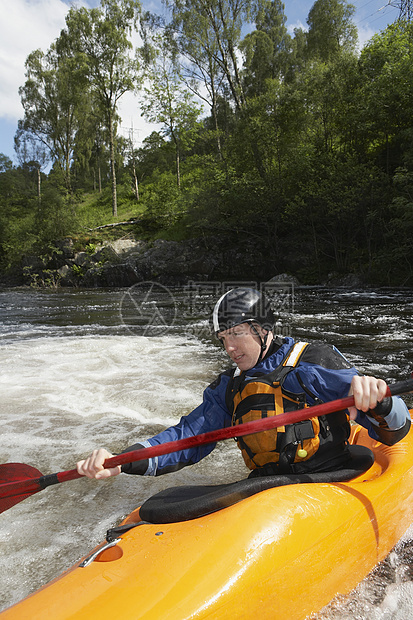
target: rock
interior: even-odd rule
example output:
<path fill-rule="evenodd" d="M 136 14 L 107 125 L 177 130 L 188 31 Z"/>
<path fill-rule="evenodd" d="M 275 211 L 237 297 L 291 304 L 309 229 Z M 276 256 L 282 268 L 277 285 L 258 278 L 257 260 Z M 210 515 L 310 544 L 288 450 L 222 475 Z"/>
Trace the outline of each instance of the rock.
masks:
<path fill-rule="evenodd" d="M 21 265 L 21 271 L 24 282 L 31 285 L 37 285 L 37 281 L 42 281 L 42 276 L 43 272 L 46 267 L 46 261 L 41 258 L 37 256 L 32 255 L 28 255 L 23 257 Z"/>
<path fill-rule="evenodd" d="M 169 286 L 186 284 L 190 281 L 199 282 L 225 282 L 233 285 L 247 283 L 258 285 L 259 282 L 277 283 L 300 287 L 299 279 L 287 272 L 296 272 L 291 264 L 278 258 L 274 248 L 269 244 L 258 249 L 256 241 L 243 237 L 241 241 L 234 232 L 233 237 L 202 237 L 178 242 L 160 239 L 152 243 L 127 237 L 109 242 L 103 242 L 93 254 L 85 251 L 74 253 L 71 239 L 65 239 L 56 243 L 57 250 L 47 265 L 38 258 L 32 257 L 27 258 L 25 264 L 25 274 L 27 278 L 41 281 L 47 277 L 59 279 L 64 286 L 107 287 L 127 287 L 142 281 L 153 281 Z M 343 277 L 338 274 L 330 274 L 325 286 L 343 286 L 355 288 L 363 287 L 363 283 L 359 277 L 351 274 Z M 45 268 L 48 273 L 42 278 Z"/>
<path fill-rule="evenodd" d="M 60 277 L 60 286 L 73 286 L 77 284 L 77 279 L 73 271 L 72 267 L 66 264 L 57 270 L 57 272 Z"/>
<path fill-rule="evenodd" d="M 74 255 L 74 264 L 81 267 L 89 267 L 92 263 L 93 262 L 90 255 L 86 252 L 80 252 Z"/>
<path fill-rule="evenodd" d="M 112 241 L 109 245 L 117 254 L 122 256 L 126 255 L 128 256 L 130 255 L 142 253 L 147 244 L 141 240 L 127 239 L 117 239 L 119 240 Z"/>
<path fill-rule="evenodd" d="M 107 287 L 111 288 L 132 286 L 143 279 L 140 275 L 135 267 L 129 263 L 119 263 L 115 265 L 108 263 L 101 265 L 96 265 L 86 271 L 82 279 L 82 286 L 91 287 Z"/>
<path fill-rule="evenodd" d="M 70 238 L 67 238 L 56 241 L 54 245 L 55 245 L 56 249 L 61 252 L 65 258 L 72 258 L 74 257 L 73 240 Z"/>
<path fill-rule="evenodd" d="M 271 278 L 268 282 L 272 282 L 289 283 L 293 284 L 295 286 L 300 286 L 300 283 L 298 279 L 294 276 L 290 275 L 286 273 L 281 273 Z"/>
<path fill-rule="evenodd" d="M 323 284 L 326 286 L 339 287 L 357 289 L 364 288 L 365 285 L 361 277 L 356 274 L 350 274 L 342 275 L 331 273 Z"/>
<path fill-rule="evenodd" d="M 117 263 L 121 262 L 121 259 L 116 251 L 112 245 L 106 245 L 90 256 L 91 261 L 98 263 L 103 263 L 108 262 L 113 263 Z"/>

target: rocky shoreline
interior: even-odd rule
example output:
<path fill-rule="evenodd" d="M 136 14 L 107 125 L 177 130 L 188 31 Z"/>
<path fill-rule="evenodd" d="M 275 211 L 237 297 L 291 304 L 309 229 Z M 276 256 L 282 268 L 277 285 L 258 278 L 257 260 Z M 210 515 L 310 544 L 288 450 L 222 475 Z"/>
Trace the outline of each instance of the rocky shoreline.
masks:
<path fill-rule="evenodd" d="M 277 265 L 266 252 L 258 252 L 253 243 L 230 247 L 225 239 L 214 238 L 192 239 L 181 242 L 164 240 L 149 242 L 135 239 L 128 235 L 120 239 L 103 242 L 96 246 L 88 245 L 81 251 L 77 251 L 71 238 L 64 239 L 56 243 L 56 248 L 51 257 L 44 259 L 37 257 L 26 257 L 22 266 L 22 278 L 20 284 L 27 284 L 40 287 L 68 287 L 101 288 L 128 287 L 143 281 L 154 281 L 168 286 L 185 284 L 190 281 L 266 281 L 274 278 L 291 282 L 298 286 L 300 282 L 290 273 L 294 273 L 294 264 L 291 270 L 286 269 L 286 265 Z M 331 273 L 327 281 L 318 284 L 332 286 L 363 287 L 364 283 L 357 275 L 339 276 Z"/>
<path fill-rule="evenodd" d="M 250 249 L 244 247 L 242 251 L 228 248 L 217 239 L 200 240 L 196 239 L 183 242 L 157 240 L 151 243 L 127 237 L 95 246 L 86 247 L 84 251 L 76 252 L 71 238 L 65 239 L 56 244 L 57 250 L 46 263 L 35 257 L 26 259 L 23 270 L 26 283 L 71 287 L 126 287 L 142 281 L 156 281 L 166 285 L 182 285 L 190 280 L 216 280 L 222 278 L 242 279 L 256 277 L 262 272 L 262 260 L 253 255 L 254 251 L 252 245 Z"/>

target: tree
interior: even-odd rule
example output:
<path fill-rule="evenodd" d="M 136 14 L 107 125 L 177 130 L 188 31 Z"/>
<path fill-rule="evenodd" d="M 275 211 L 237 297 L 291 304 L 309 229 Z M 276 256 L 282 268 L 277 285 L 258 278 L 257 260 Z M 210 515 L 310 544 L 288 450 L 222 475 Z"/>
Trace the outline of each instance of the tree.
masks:
<path fill-rule="evenodd" d="M 335 151 L 339 150 L 348 151 L 356 145 L 358 137 L 357 133 L 359 122 L 357 118 L 358 111 L 359 81 L 356 55 L 343 53 L 326 62 L 312 62 L 307 65 L 297 89 L 301 94 L 302 99 L 307 102 L 307 108 L 306 121 L 308 134 L 312 147 L 319 152 Z"/>
<path fill-rule="evenodd" d="M 190 92 L 183 87 L 183 82 L 176 59 L 174 47 L 169 37 L 169 33 L 163 33 L 153 34 L 151 52 L 147 46 L 143 52 L 146 57 L 147 70 L 146 75 L 149 85 L 144 88 L 145 98 L 141 108 L 146 120 L 153 123 L 160 123 L 163 127 L 163 134 L 171 139 L 175 147 L 176 177 L 178 189 L 181 183 L 180 170 L 180 162 L 183 139 L 188 139 L 190 133 L 194 128 L 201 111 L 200 107 L 196 105 Z"/>
<path fill-rule="evenodd" d="M 220 128 L 218 118 L 218 103 L 224 80 L 224 75 L 218 57 L 219 48 L 215 33 L 208 18 L 194 9 L 192 2 L 178 2 L 169 3 L 172 13 L 172 21 L 171 26 L 173 30 L 180 55 L 181 71 L 184 80 L 189 89 L 193 91 L 196 95 L 210 107 L 213 120 L 218 154 L 219 159 L 223 159 Z"/>
<path fill-rule="evenodd" d="M 16 142 L 17 148 L 25 142 L 31 144 L 32 151 L 36 141 L 50 152 L 50 158 L 57 162 L 64 175 L 66 189 L 71 192 L 70 170 L 79 118 L 86 113 L 88 88 L 84 64 L 75 61 L 68 48 L 63 45 L 62 39 L 58 39 L 45 54 L 40 50 L 33 51 L 26 60 L 26 82 L 19 90 L 24 111 L 24 119 L 19 121 Z"/>
<path fill-rule="evenodd" d="M 176 22 L 181 24 L 184 34 L 194 51 L 197 47 L 202 54 L 207 52 L 218 66 L 220 73 L 224 76 L 233 102 L 237 110 L 241 110 L 245 104 L 245 98 L 239 65 L 239 45 L 242 38 L 242 28 L 251 21 L 253 5 L 252 0 L 179 0 L 168 3 L 172 10 Z"/>
<path fill-rule="evenodd" d="M 308 50 L 308 55 L 312 58 L 316 57 L 324 63 L 342 51 L 349 52 L 354 52 L 357 44 L 357 29 L 352 20 L 355 10 L 354 5 L 348 3 L 347 0 L 316 0 L 309 13 L 307 21 L 309 28 L 307 36 Z"/>
<path fill-rule="evenodd" d="M 30 166 L 35 169 L 37 180 L 37 195 L 39 203 L 41 202 L 41 171 L 49 162 L 48 154 L 45 148 L 44 144 L 40 143 L 33 135 L 22 130 L 18 130 L 15 136 L 14 143 L 14 147 L 21 167 Z"/>
<path fill-rule="evenodd" d="M 137 151 L 137 156 L 141 179 L 147 179 L 154 175 L 157 175 L 171 169 L 175 161 L 175 157 L 173 149 L 171 153 L 171 141 L 166 141 L 163 135 L 159 132 L 154 131 L 142 141 L 142 146 Z"/>
<path fill-rule="evenodd" d="M 372 38 L 362 51 L 359 64 L 362 83 L 360 94 L 360 115 L 362 120 L 367 151 L 382 160 L 387 173 L 391 174 L 397 167 L 405 165 L 404 159 L 409 152 L 410 162 L 413 158 L 411 131 L 413 124 L 413 49 L 412 44 L 413 24 L 406 22 L 397 22 L 389 26 L 386 30 Z"/>
<path fill-rule="evenodd" d="M 256 20 L 256 30 L 246 35 L 241 46 L 245 56 L 245 81 L 249 90 L 253 93 L 261 93 L 265 91 L 265 83 L 267 79 L 285 79 L 291 62 L 292 46 L 292 40 L 285 25 L 286 19 L 284 12 L 284 4 L 279 0 L 261 0 Z"/>
<path fill-rule="evenodd" d="M 6 215 L 6 206 L 13 194 L 14 188 L 14 175 L 13 162 L 9 157 L 2 153 L 0 153 L 0 218 L 3 219 Z"/>
<path fill-rule="evenodd" d="M 129 131 L 129 136 L 127 142 L 127 149 L 128 153 L 129 165 L 131 169 L 133 185 L 133 190 L 137 201 L 139 201 L 139 186 L 137 172 L 137 165 L 136 150 L 134 146 L 133 131 L 133 126 Z"/>
<path fill-rule="evenodd" d="M 119 100 L 127 92 L 135 91 L 139 82 L 138 74 L 139 64 L 136 58 L 131 57 L 132 43 L 130 37 L 140 9 L 139 0 L 101 0 L 101 7 L 93 9 L 71 8 L 66 19 L 67 30 L 65 34 L 77 56 L 85 62 L 94 98 L 104 117 L 108 131 L 112 189 L 112 215 L 117 216 L 117 200 L 115 148 L 118 116 L 117 112 Z"/>
<path fill-rule="evenodd" d="M 392 280 L 399 282 L 403 285 L 413 278 L 413 245 L 412 241 L 413 233 L 413 172 L 409 171 L 405 168 L 399 168 L 396 172 L 393 178 L 394 191 L 395 195 L 389 210 L 389 217 L 386 229 L 386 235 L 391 243 L 387 244 L 391 252 L 391 257 L 386 257 L 386 262 L 394 265 L 393 276 Z"/>

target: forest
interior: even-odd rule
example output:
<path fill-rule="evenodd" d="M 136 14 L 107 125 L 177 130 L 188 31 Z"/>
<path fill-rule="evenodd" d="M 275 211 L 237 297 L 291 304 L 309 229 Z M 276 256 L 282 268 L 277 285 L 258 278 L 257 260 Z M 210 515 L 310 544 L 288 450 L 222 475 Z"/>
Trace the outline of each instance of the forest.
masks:
<path fill-rule="evenodd" d="M 147 241 L 201 239 L 207 246 L 209 239 L 259 255 L 265 268 L 254 275 L 260 279 L 286 271 L 305 284 L 319 284 L 332 275 L 355 275 L 371 286 L 413 286 L 413 27 L 409 20 L 397 20 L 359 48 L 354 6 L 345 0 L 316 0 L 307 17 L 307 28 L 287 32 L 284 4 L 279 0 L 167 0 L 161 16 L 145 12 L 138 0 L 103 0 L 97 9 L 70 7 L 64 28 L 48 50 L 33 50 L 25 61 L 25 81 L 19 92 L 24 111 L 15 135 L 16 164 L 0 153 L 0 269 L 3 274 L 20 274 L 27 256 L 52 256 L 58 240 L 70 237 L 82 248 L 99 240 L 99 226 L 128 223 L 103 229 L 114 237 L 129 235 Z M 120 134 L 119 104 L 126 93 L 135 93 L 140 112 L 148 122 L 157 123 L 154 131 L 137 147 L 132 128 L 127 139 Z"/>

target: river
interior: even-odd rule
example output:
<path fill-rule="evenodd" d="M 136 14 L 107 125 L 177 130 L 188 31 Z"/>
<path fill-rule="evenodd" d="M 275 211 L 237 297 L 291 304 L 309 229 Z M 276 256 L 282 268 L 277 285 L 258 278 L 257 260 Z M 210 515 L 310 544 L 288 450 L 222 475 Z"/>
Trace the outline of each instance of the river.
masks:
<path fill-rule="evenodd" d="M 77 460 L 101 445 L 115 453 L 175 422 L 199 403 L 204 388 L 226 365 L 225 354 L 210 335 L 207 316 L 220 286 L 216 283 L 183 289 L 168 289 L 159 285 L 118 290 L 33 290 L 22 288 L 0 290 L 0 420 L 2 431 L 0 462 L 28 463 L 46 474 L 73 468 Z M 103 538 L 107 530 L 153 493 L 172 485 L 221 483 L 246 478 L 246 471 L 233 440 L 219 444 L 213 454 L 198 464 L 171 475 L 157 478 L 122 476 L 101 483 L 85 479 L 59 484 L 36 494 L 0 515 L 0 611 L 22 598 L 68 568 Z M 278 330 L 302 340 L 325 340 L 335 345 L 362 371 L 392 381 L 408 378 L 413 369 L 413 290 L 364 290 L 294 289 L 287 285 L 277 293 Z M 410 618 L 413 601 L 413 526 L 385 561 L 366 578 L 353 593 L 334 602 L 316 616 L 317 620 L 359 619 L 381 620 Z M 405 402 L 413 408 L 413 399 L 408 395 Z"/>

